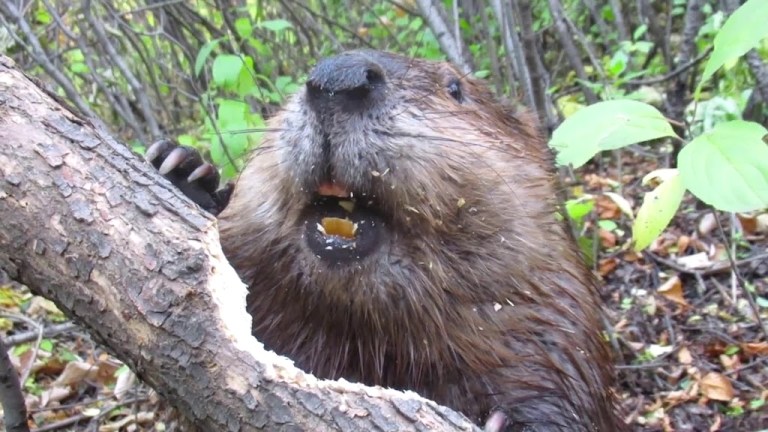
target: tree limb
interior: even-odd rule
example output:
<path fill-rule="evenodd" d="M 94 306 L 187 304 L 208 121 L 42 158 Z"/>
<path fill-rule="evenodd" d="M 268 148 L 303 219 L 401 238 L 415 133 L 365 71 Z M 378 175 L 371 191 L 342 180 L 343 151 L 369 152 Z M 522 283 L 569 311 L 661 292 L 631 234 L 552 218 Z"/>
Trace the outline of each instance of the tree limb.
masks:
<path fill-rule="evenodd" d="M 27 421 L 27 414 L 26 407 L 18 375 L 7 353 L 8 347 L 0 336 L 0 406 L 2 406 L 4 413 L 4 422 L 7 432 L 29 432 Z"/>
<path fill-rule="evenodd" d="M 437 39 L 443 52 L 445 52 L 449 60 L 456 65 L 465 73 L 469 73 L 474 69 L 470 59 L 468 51 L 463 45 L 462 39 L 456 39 L 455 34 L 451 31 L 450 26 L 446 19 L 446 13 L 441 3 L 433 0 L 416 0 L 422 15 Z"/>
<path fill-rule="evenodd" d="M 251 320 L 245 311 L 245 288 L 221 253 L 215 220 L 195 206 L 155 172 L 153 168 L 108 135 L 100 124 L 79 118 L 65 109 L 17 70 L 9 58 L 0 56 L 0 257 L 0 266 L 8 275 L 49 300 L 86 327 L 94 339 L 102 343 L 198 427 L 213 431 L 378 430 L 477 430 L 466 418 L 416 395 L 344 382 L 322 381 L 295 368 L 290 361 L 267 350 L 250 334 Z"/>

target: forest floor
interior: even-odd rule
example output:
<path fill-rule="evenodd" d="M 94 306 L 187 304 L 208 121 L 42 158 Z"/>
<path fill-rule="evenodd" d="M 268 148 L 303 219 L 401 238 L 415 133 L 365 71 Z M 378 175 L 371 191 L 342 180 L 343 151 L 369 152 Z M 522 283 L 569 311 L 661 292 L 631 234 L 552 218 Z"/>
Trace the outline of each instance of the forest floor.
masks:
<path fill-rule="evenodd" d="M 714 212 L 688 194 L 670 227 L 643 253 L 636 253 L 626 246 L 631 236 L 631 219 L 622 214 L 621 206 L 608 196 L 600 195 L 595 208 L 602 228 L 594 237 L 598 252 L 596 269 L 603 279 L 602 294 L 608 306 L 612 345 L 619 376 L 619 394 L 628 420 L 636 431 L 768 431 L 768 228 L 768 214 L 732 215 Z M 589 168 L 578 174 L 576 182 L 584 187 L 584 192 L 598 195 L 616 183 L 624 186 L 620 192 L 636 215 L 645 193 L 651 188 L 642 184 L 643 176 L 655 169 L 660 158 L 656 155 L 625 152 L 622 156 L 623 167 L 620 174 L 615 168 L 604 169 L 602 176 Z"/>
<path fill-rule="evenodd" d="M 768 225 L 766 215 L 716 216 L 689 195 L 669 228 L 649 249 L 640 254 L 630 251 L 631 221 L 616 202 L 602 192 L 624 185 L 620 193 L 636 213 L 648 188 L 641 184 L 642 176 L 654 169 L 658 157 L 628 152 L 623 155 L 623 174 L 609 168 L 597 175 L 593 165 L 580 171 L 576 180 L 583 192 L 598 196 L 595 208 L 600 230 L 587 230 L 598 254 L 595 267 L 603 279 L 602 292 L 608 311 L 608 324 L 619 377 L 618 393 L 633 431 L 768 431 L 768 328 Z M 52 303 L 30 294 L 26 288 L 0 279 L 0 331 L 12 347 L 12 360 L 26 379 L 24 388 L 31 416 L 30 425 L 38 431 L 150 431 L 177 430 L 172 412 L 148 387 L 134 380 L 132 374 L 81 329 L 68 322 Z M 741 284 L 729 259 L 729 250 L 733 255 Z"/>

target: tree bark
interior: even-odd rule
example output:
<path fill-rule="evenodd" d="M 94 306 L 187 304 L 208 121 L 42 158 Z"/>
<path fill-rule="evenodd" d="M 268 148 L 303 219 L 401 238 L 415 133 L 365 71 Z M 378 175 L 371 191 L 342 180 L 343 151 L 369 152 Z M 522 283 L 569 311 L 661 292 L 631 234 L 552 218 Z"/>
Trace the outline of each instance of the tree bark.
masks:
<path fill-rule="evenodd" d="M 466 418 L 415 395 L 343 382 L 322 381 L 295 368 L 289 360 L 267 351 L 250 333 L 251 324 L 245 308 L 246 289 L 220 251 L 216 221 L 193 204 L 135 154 L 109 136 L 102 125 L 76 116 L 15 69 L 12 60 L 0 55 L 0 267 L 14 279 L 57 304 L 67 315 L 79 321 L 89 332 L 201 429 L 214 431 L 385 430 L 477 430 Z"/>

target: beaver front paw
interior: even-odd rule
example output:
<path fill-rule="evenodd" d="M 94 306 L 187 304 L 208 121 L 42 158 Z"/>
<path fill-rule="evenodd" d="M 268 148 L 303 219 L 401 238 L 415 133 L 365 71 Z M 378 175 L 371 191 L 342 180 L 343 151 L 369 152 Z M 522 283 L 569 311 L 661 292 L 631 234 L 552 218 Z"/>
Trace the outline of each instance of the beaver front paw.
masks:
<path fill-rule="evenodd" d="M 215 215 L 219 214 L 226 206 L 229 201 L 234 185 L 229 183 L 219 190 L 220 176 L 218 170 L 212 165 L 204 161 L 199 152 L 192 148 L 180 145 L 172 140 L 165 139 L 154 143 L 147 150 L 145 156 L 161 174 L 169 180 L 189 198 L 205 210 Z"/>

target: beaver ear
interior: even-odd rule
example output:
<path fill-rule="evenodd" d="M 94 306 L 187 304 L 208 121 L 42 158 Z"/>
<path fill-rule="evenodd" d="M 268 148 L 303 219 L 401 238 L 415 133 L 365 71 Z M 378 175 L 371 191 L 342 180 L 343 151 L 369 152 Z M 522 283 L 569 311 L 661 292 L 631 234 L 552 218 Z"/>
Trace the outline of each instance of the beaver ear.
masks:
<path fill-rule="evenodd" d="M 447 86 L 447 90 L 450 96 L 454 98 L 458 103 L 464 103 L 464 98 L 461 81 L 457 78 L 452 78 L 449 82 Z"/>

